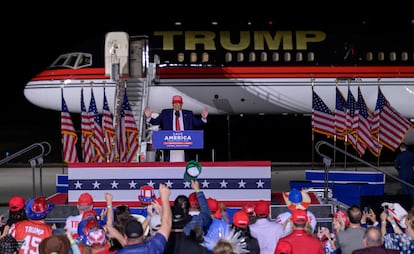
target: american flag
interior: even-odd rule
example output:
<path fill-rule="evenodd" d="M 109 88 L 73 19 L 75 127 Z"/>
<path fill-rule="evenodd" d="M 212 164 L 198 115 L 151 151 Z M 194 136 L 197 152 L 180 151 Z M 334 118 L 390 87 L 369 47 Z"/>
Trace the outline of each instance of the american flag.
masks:
<path fill-rule="evenodd" d="M 174 163 L 154 162 L 141 162 L 137 163 L 108 163 L 104 164 L 88 163 L 77 163 L 68 165 L 68 204 L 76 204 L 80 193 L 87 192 L 92 195 L 95 207 L 107 207 L 104 197 L 106 192 L 113 194 L 113 205 L 127 204 L 131 207 L 141 207 L 138 198 L 140 187 L 144 185 L 154 186 L 155 196 L 159 196 L 158 190 L 160 182 L 166 184 L 171 190 L 170 202 L 174 200 L 179 194 L 188 195 L 193 192 L 190 182 L 184 182 L 184 174 L 187 163 L 179 162 Z M 230 207 L 242 206 L 246 203 L 255 202 L 259 200 L 271 201 L 271 163 L 267 161 L 244 161 L 240 162 L 200 162 L 202 169 L 198 179 L 201 189 L 207 198 L 211 197 L 225 203 Z"/>
<path fill-rule="evenodd" d="M 322 100 L 316 92 L 312 90 L 313 95 L 312 108 L 312 130 L 316 132 L 317 132 L 331 136 L 334 136 L 335 132 L 335 128 L 334 123 L 335 118 L 331 111 Z"/>
<path fill-rule="evenodd" d="M 344 97 L 338 87 L 336 87 L 336 95 L 335 116 L 335 128 L 337 136 L 337 138 L 344 140 L 347 132 L 346 125 L 346 111 L 345 113 L 346 107 L 346 101 Z"/>
<path fill-rule="evenodd" d="M 105 162 L 105 150 L 104 135 L 99 114 L 97 109 L 93 91 L 93 89 L 91 89 L 91 99 L 88 112 L 89 118 L 91 122 L 92 119 L 93 126 L 92 131 L 93 129 L 93 137 L 92 135 L 93 144 L 95 151 L 95 162 Z"/>
<path fill-rule="evenodd" d="M 125 90 L 120 115 L 120 121 L 118 133 L 118 143 L 120 147 L 120 162 L 131 162 L 137 154 L 139 146 L 139 132 L 128 100 L 126 88 Z"/>
<path fill-rule="evenodd" d="M 113 115 L 110 110 L 109 107 L 105 91 L 105 87 L 104 89 L 104 97 L 103 108 L 102 125 L 105 137 L 105 147 L 107 162 L 113 162 L 119 158 L 117 158 L 118 156 L 116 147 L 115 136 L 115 129 L 113 119 Z"/>
<path fill-rule="evenodd" d="M 63 91 L 62 87 L 61 94 L 62 105 L 61 118 L 61 133 L 63 137 L 63 157 L 64 162 L 68 163 L 72 163 L 79 162 L 77 152 L 76 145 L 78 138 L 69 112 L 64 98 Z"/>
<path fill-rule="evenodd" d="M 378 157 L 381 151 L 382 145 L 377 142 L 371 135 L 371 126 L 370 121 L 371 123 L 372 114 L 368 110 L 368 108 L 362 94 L 360 87 L 358 87 L 358 98 L 356 106 L 356 110 L 355 114 L 356 114 L 358 118 L 357 123 L 357 135 L 358 141 L 363 143 L 367 145 L 372 154 Z"/>
<path fill-rule="evenodd" d="M 82 134 L 81 132 L 82 144 L 82 149 L 83 161 L 86 162 L 93 162 L 94 158 L 94 149 L 92 145 L 92 139 L 91 141 L 92 133 L 92 128 L 91 123 L 89 119 L 88 113 L 85 106 L 84 100 L 83 87 L 81 89 L 81 128 Z"/>
<path fill-rule="evenodd" d="M 358 122 L 358 118 L 355 113 L 356 102 L 355 98 L 352 93 L 349 86 L 348 87 L 348 94 L 346 106 L 346 116 L 347 136 L 347 140 L 354 148 L 358 153 L 361 157 L 365 152 L 366 148 L 366 146 L 363 142 L 358 142 L 357 133 L 356 134 Z"/>
<path fill-rule="evenodd" d="M 412 124 L 398 112 L 392 107 L 383 94 L 379 86 L 378 88 L 378 95 L 375 109 L 372 124 L 372 133 L 376 139 L 377 138 L 379 142 L 393 151 L 397 149 L 402 141 L 409 130 L 413 128 Z"/>
<path fill-rule="evenodd" d="M 355 98 L 352 93 L 349 86 L 348 87 L 348 94 L 346 104 L 346 126 L 349 134 L 350 133 L 354 133 L 356 130 L 353 129 L 354 117 L 355 111 L 355 107 L 356 101 L 355 103 Z"/>

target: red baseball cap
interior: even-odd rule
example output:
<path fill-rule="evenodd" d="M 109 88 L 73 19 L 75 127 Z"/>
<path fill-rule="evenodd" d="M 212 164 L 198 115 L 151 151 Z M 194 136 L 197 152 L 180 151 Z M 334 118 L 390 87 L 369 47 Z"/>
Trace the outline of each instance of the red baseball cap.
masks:
<path fill-rule="evenodd" d="M 263 200 L 259 200 L 255 205 L 254 212 L 255 212 L 257 217 L 261 218 L 265 218 L 269 216 L 270 210 L 269 203 Z"/>
<path fill-rule="evenodd" d="M 255 205 L 253 204 L 247 204 L 243 206 L 243 211 L 244 211 L 250 216 L 254 216 L 256 215 L 255 210 Z"/>
<path fill-rule="evenodd" d="M 249 223 L 249 217 L 247 213 L 242 210 L 240 210 L 235 213 L 234 212 L 233 219 L 233 225 L 234 225 L 239 228 L 245 229 L 248 227 Z"/>
<path fill-rule="evenodd" d="M 93 197 L 88 193 L 83 193 L 79 196 L 78 201 L 78 205 L 81 206 L 92 206 L 93 204 Z"/>
<path fill-rule="evenodd" d="M 208 205 L 212 213 L 215 213 L 218 209 L 218 205 L 219 207 L 217 200 L 213 198 L 209 197 L 207 200 Z"/>
<path fill-rule="evenodd" d="M 97 214 L 98 215 L 95 210 L 91 209 L 92 210 L 88 210 L 84 212 L 83 212 L 82 216 L 82 220 L 87 219 L 85 218 L 91 217 L 96 218 Z"/>
<path fill-rule="evenodd" d="M 192 192 L 189 196 L 188 198 L 189 198 L 190 207 L 200 207 L 200 205 L 197 197 L 196 192 Z"/>
<path fill-rule="evenodd" d="M 177 95 L 176 95 L 172 97 L 172 103 L 181 103 L 182 105 L 183 101 L 183 98 L 181 96 Z"/>
<path fill-rule="evenodd" d="M 14 196 L 10 198 L 9 203 L 9 210 L 14 212 L 20 210 L 25 207 L 25 202 L 26 202 L 24 198 L 20 196 Z"/>
<path fill-rule="evenodd" d="M 344 211 L 340 210 L 337 211 L 337 212 L 333 214 L 333 217 L 337 219 L 340 218 L 341 218 L 344 223 L 346 227 L 349 226 L 349 219 L 347 215 Z"/>
<path fill-rule="evenodd" d="M 296 209 L 292 211 L 292 222 L 296 224 L 306 224 L 306 223 L 308 220 L 307 211 L 305 210 L 300 209 Z"/>

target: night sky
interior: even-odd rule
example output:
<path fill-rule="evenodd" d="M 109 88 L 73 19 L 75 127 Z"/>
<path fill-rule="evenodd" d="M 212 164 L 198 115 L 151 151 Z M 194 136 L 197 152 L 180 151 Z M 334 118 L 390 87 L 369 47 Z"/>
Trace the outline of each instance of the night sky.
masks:
<path fill-rule="evenodd" d="M 161 1 L 155 6 L 140 2 L 118 1 L 113 3 L 103 2 L 102 6 L 79 4 L 75 1 L 44 4 L 38 2 L 20 3 L 10 3 L 9 9 L 4 8 L 2 18 L 2 97 L 0 101 L 3 112 L 0 122 L 0 159 L 4 158 L 7 152 L 12 153 L 37 142 L 46 141 L 52 144 L 52 152 L 45 162 L 61 162 L 60 119 L 60 112 L 39 108 L 31 104 L 24 98 L 23 91 L 25 84 L 32 77 L 53 62 L 58 55 L 70 51 L 71 47 L 90 37 L 112 30 L 130 31 L 148 29 L 171 22 L 176 19 L 185 20 L 195 24 L 213 19 L 221 20 L 235 24 L 251 19 L 263 22 L 270 20 L 281 23 L 286 26 L 311 23 L 317 25 L 323 24 L 344 25 L 365 22 L 378 22 L 387 25 L 409 20 L 414 17 L 406 15 L 411 8 L 407 6 L 408 2 L 403 0 L 395 9 L 387 6 L 387 13 L 383 10 L 366 10 L 346 0 L 330 10 L 328 6 L 316 6 L 311 2 L 299 9 L 296 5 L 280 4 L 275 1 L 270 9 L 268 1 L 255 1 L 249 5 L 239 2 L 232 8 L 220 5 L 214 1 L 198 2 L 191 1 L 189 5 L 177 4 L 175 0 L 166 4 Z M 290 161 L 311 162 L 312 156 L 311 117 L 261 116 L 210 116 L 205 132 L 207 142 L 205 151 L 200 152 L 200 160 L 211 160 L 211 149 L 216 150 L 216 160 L 270 160 L 274 162 Z M 74 114 L 73 119 L 76 126 L 80 128 L 79 117 Z M 12 162 L 28 162 L 23 157 Z"/>

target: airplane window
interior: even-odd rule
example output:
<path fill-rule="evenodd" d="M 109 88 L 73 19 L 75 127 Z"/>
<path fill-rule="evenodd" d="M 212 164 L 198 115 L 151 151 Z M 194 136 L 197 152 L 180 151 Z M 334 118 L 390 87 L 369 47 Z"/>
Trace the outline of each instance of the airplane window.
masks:
<path fill-rule="evenodd" d="M 260 58 L 261 62 L 267 62 L 267 56 L 268 56 L 266 52 L 262 52 L 260 55 Z"/>
<path fill-rule="evenodd" d="M 291 60 L 291 54 L 289 52 L 285 52 L 287 53 L 284 53 L 284 61 L 286 62 L 290 62 Z"/>
<path fill-rule="evenodd" d="M 280 56 L 278 52 L 274 52 L 272 55 L 272 61 L 275 62 L 279 62 L 280 60 Z"/>
<path fill-rule="evenodd" d="M 209 62 L 209 54 L 205 52 L 202 54 L 202 62 L 205 62 L 203 63 L 208 62 Z"/>
<path fill-rule="evenodd" d="M 314 52 L 308 52 L 307 56 L 308 62 L 314 62 L 315 60 L 315 56 Z"/>
<path fill-rule="evenodd" d="M 367 52 L 366 56 L 366 60 L 370 62 L 373 61 L 373 53 L 371 52 Z"/>
<path fill-rule="evenodd" d="M 195 62 L 197 61 L 197 54 L 193 52 L 193 53 L 190 54 L 190 62 L 194 63 Z"/>
<path fill-rule="evenodd" d="M 178 53 L 177 57 L 177 61 L 180 63 L 184 62 L 185 58 L 183 53 Z"/>
<path fill-rule="evenodd" d="M 228 52 L 225 54 L 225 61 L 228 62 L 232 62 L 232 54 Z"/>
<path fill-rule="evenodd" d="M 378 55 L 378 61 L 384 61 L 385 60 L 385 56 L 384 52 L 379 52 Z"/>
<path fill-rule="evenodd" d="M 244 60 L 244 54 L 240 52 L 238 53 L 237 54 L 237 62 L 243 62 Z"/>
<path fill-rule="evenodd" d="M 395 62 L 397 60 L 396 53 L 394 52 L 390 52 L 389 57 L 391 61 Z"/>
<path fill-rule="evenodd" d="M 250 52 L 249 55 L 249 62 L 256 62 L 256 54 L 254 52 Z"/>
<path fill-rule="evenodd" d="M 303 60 L 303 56 L 301 52 L 297 52 L 296 55 L 296 62 L 302 62 Z"/>
<path fill-rule="evenodd" d="M 402 52 L 401 55 L 401 60 L 405 62 L 408 61 L 408 53 L 406 52 Z"/>

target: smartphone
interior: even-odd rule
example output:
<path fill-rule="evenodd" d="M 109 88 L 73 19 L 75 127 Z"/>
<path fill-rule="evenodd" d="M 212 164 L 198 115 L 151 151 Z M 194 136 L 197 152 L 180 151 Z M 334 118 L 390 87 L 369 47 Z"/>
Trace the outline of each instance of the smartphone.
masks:
<path fill-rule="evenodd" d="M 370 211 L 370 208 L 367 206 L 364 207 L 364 212 L 367 213 L 371 212 Z"/>
<path fill-rule="evenodd" d="M 384 211 L 387 216 L 389 215 L 388 206 L 389 205 L 385 205 L 384 207 Z"/>

